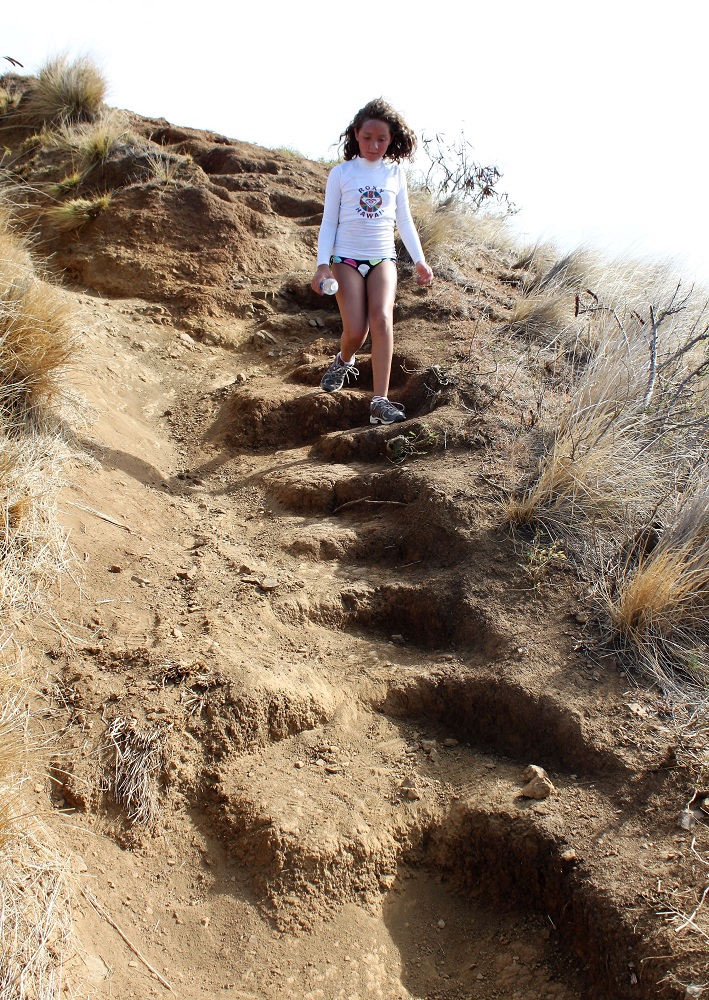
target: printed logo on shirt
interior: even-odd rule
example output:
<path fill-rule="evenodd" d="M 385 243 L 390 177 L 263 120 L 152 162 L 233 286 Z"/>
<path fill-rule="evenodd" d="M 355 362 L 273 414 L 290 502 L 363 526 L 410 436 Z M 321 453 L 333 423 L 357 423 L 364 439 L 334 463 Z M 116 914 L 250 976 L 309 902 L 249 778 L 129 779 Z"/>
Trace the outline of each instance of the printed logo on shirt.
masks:
<path fill-rule="evenodd" d="M 381 192 L 375 188 L 360 188 L 360 201 L 356 211 L 361 217 L 372 219 L 381 217 L 383 213 L 381 207 L 383 202 L 383 198 Z"/>

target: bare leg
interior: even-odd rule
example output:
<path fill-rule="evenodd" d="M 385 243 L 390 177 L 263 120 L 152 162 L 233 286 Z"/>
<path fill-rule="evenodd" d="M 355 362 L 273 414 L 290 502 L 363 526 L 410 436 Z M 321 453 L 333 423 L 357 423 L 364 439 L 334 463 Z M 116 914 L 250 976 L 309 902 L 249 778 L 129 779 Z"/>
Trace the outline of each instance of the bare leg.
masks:
<path fill-rule="evenodd" d="M 367 294 L 364 280 L 359 272 L 348 264 L 333 264 L 332 269 L 339 286 L 336 296 L 343 324 L 340 351 L 342 358 L 349 361 L 363 345 L 368 333 L 367 304 Z"/>
<path fill-rule="evenodd" d="M 394 262 L 385 260 L 372 269 L 367 279 L 367 313 L 372 342 L 373 394 L 387 398 L 393 352 L 393 312 L 397 281 L 397 270 Z"/>

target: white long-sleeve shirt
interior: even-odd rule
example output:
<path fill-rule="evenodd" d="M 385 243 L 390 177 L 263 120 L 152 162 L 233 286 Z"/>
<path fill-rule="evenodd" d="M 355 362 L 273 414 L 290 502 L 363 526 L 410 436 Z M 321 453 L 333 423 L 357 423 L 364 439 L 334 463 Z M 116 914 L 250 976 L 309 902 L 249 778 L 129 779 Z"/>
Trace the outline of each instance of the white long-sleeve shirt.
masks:
<path fill-rule="evenodd" d="M 318 265 L 329 263 L 331 255 L 364 260 L 395 257 L 394 229 L 396 224 L 402 240 L 415 264 L 424 259 L 422 248 L 411 216 L 405 172 L 399 163 L 383 159 L 372 163 L 359 156 L 335 166 L 330 172 L 326 186 L 324 212 L 318 240 Z"/>

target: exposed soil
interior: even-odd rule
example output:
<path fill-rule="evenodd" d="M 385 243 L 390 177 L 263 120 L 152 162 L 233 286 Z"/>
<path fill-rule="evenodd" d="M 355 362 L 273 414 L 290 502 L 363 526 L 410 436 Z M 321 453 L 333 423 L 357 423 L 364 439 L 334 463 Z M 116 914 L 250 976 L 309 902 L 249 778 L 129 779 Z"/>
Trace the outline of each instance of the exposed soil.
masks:
<path fill-rule="evenodd" d="M 94 897 L 181 998 L 236 997 L 609 1000 L 684 995 L 680 982 L 703 982 L 703 939 L 689 929 L 677 935 L 658 911 L 695 909 L 707 876 L 690 847 L 706 850 L 706 826 L 678 830 L 676 817 L 691 796 L 694 771 L 681 756 L 666 707 L 656 691 L 634 688 L 611 657 L 593 657 L 594 635 L 584 616 L 584 583 L 570 562 L 550 559 L 539 575 L 528 572 L 525 543 L 500 530 L 499 491 L 526 461 L 534 372 L 500 323 L 515 291 L 507 262 L 492 250 L 477 254 L 464 281 L 450 271 L 424 291 L 401 266 L 393 398 L 405 402 L 410 419 L 399 427 L 370 427 L 366 417 L 372 370 L 363 352 L 359 387 L 326 396 L 317 384 L 337 345 L 337 315 L 308 290 L 325 172 L 319 165 L 203 133 L 135 119 L 151 140 L 193 155 L 191 179 L 163 187 L 125 170 L 109 210 L 70 240 L 52 244 L 55 266 L 67 268 L 87 344 L 74 378 L 91 408 L 61 507 L 78 565 L 55 601 L 56 625 L 33 623 L 25 642 L 44 687 L 46 727 L 58 730 L 50 776 L 36 803 L 51 799 L 53 826 L 80 874 L 79 945 L 66 973 L 76 990 L 92 997 L 145 998 L 168 992 L 88 901 Z M 116 750 L 107 735 L 114 719 L 128 719 L 159 748 L 143 792 L 154 805 L 147 825 L 134 822 L 112 792 Z M 520 797 L 523 770 L 532 763 L 547 769 L 556 791 L 542 802 Z M 437 372 L 454 358 L 467 364 L 468 380 L 454 389 Z"/>

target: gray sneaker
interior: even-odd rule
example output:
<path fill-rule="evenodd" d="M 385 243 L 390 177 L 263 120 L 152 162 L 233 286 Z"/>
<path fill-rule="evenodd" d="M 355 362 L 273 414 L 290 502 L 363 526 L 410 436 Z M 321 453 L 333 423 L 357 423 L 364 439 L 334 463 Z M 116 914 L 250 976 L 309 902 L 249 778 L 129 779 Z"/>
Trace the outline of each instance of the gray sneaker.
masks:
<path fill-rule="evenodd" d="M 370 409 L 370 424 L 390 424 L 406 420 L 403 404 L 392 402 L 387 399 L 380 399 L 371 402 Z"/>
<path fill-rule="evenodd" d="M 339 352 L 324 374 L 321 380 L 321 389 L 327 392 L 334 392 L 342 389 L 344 384 L 351 378 L 355 379 L 359 376 L 359 372 L 353 363 L 347 364 L 340 361 Z"/>

